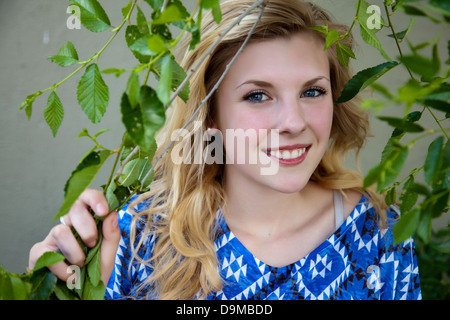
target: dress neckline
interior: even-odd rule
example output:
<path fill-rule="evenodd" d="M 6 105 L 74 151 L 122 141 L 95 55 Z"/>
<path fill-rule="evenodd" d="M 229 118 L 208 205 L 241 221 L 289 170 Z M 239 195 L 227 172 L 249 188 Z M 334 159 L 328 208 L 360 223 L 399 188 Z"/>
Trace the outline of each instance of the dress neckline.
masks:
<path fill-rule="evenodd" d="M 249 250 L 241 242 L 234 234 L 227 224 L 220 207 L 218 210 L 219 223 L 222 229 L 224 234 L 228 233 L 228 241 L 235 250 L 241 254 L 248 257 L 249 256 L 255 260 L 259 267 L 264 266 L 268 267 L 274 274 L 277 274 L 291 270 L 296 266 L 299 268 L 303 266 L 309 257 L 313 257 L 334 243 L 337 238 L 338 240 L 341 236 L 354 220 L 371 207 L 366 196 L 362 195 L 359 201 L 350 214 L 335 231 L 335 232 L 326 239 L 319 245 L 303 257 L 296 261 L 280 267 L 272 266 L 260 260 Z M 224 235 L 222 234 L 215 240 L 218 241 Z M 234 238 L 236 241 L 229 241 Z M 369 206 L 365 206 L 366 203 Z M 361 208 L 361 210 L 357 209 Z"/>

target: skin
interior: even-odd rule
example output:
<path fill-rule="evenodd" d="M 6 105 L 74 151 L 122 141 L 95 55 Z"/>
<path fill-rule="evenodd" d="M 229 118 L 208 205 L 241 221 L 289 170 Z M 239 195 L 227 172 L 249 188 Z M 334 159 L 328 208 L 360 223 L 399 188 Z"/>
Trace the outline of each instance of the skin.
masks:
<path fill-rule="evenodd" d="M 296 144 L 307 146 L 305 158 L 295 165 L 279 163 L 279 169 L 275 175 L 264 176 L 260 174 L 261 164 L 225 164 L 224 184 L 227 203 L 223 210 L 228 226 L 247 249 L 263 262 L 273 266 L 282 266 L 297 261 L 319 245 L 335 231 L 332 191 L 309 181 L 327 147 L 332 123 L 333 106 L 329 78 L 329 64 L 321 43 L 307 33 L 300 33 L 287 38 L 282 38 L 249 44 L 237 59 L 218 90 L 217 118 L 214 127 L 223 132 L 227 129 L 254 129 L 279 130 L 279 145 L 270 140 L 266 146 L 259 140 L 248 146 L 250 152 L 256 152 L 264 161 L 280 161 L 275 157 L 267 155 L 267 147 L 275 149 Z M 108 215 L 106 199 L 99 190 L 87 189 L 64 218 L 66 225 L 55 225 L 43 241 L 35 244 L 30 251 L 29 268 L 33 268 L 38 258 L 46 251 L 61 251 L 71 264 L 82 266 L 86 258 L 69 227 L 75 227 L 85 245 L 92 247 L 97 243 L 98 237 L 94 221 L 88 210 L 91 207 L 98 216 Z M 102 280 L 106 284 L 114 266 L 114 260 L 120 238 L 116 212 L 111 212 L 103 222 L 103 240 L 101 250 Z M 361 196 L 355 192 L 347 192 L 344 201 L 345 217 L 349 215 Z M 66 272 L 67 264 L 61 262 L 49 267 L 61 280 L 65 280 L 72 274 Z M 232 153 L 227 149 L 227 157 Z"/>

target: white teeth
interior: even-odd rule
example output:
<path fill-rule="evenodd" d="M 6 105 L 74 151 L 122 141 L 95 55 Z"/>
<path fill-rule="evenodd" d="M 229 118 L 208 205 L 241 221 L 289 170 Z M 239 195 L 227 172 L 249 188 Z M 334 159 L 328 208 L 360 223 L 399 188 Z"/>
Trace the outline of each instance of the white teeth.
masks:
<path fill-rule="evenodd" d="M 306 150 L 306 148 L 301 148 L 297 149 L 289 150 L 284 150 L 281 152 L 278 150 L 272 150 L 268 153 L 271 155 L 277 158 L 285 160 L 294 159 L 300 157 Z"/>

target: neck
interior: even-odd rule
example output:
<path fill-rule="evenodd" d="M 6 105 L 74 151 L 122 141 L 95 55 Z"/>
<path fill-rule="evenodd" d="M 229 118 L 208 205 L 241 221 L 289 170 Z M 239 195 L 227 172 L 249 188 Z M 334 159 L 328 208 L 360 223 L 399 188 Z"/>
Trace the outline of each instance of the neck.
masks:
<path fill-rule="evenodd" d="M 282 193 L 271 189 L 257 188 L 238 188 L 234 185 L 225 183 L 226 202 L 223 211 L 227 223 L 231 229 L 240 230 L 247 233 L 251 233 L 259 237 L 282 235 L 288 230 L 298 229 L 308 225 L 316 217 L 317 210 L 321 203 L 317 198 L 317 192 L 320 188 L 314 182 L 309 182 L 301 191 L 294 193 Z"/>

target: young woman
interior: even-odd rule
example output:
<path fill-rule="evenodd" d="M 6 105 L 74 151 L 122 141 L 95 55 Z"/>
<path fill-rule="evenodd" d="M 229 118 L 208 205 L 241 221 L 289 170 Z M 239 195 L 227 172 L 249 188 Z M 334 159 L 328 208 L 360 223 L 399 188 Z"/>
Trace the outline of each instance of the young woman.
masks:
<path fill-rule="evenodd" d="M 110 214 L 104 222 L 101 253 L 103 281 L 107 284 L 106 298 L 209 299 L 421 299 L 417 262 L 412 239 L 396 245 L 393 240 L 392 223 L 399 215 L 391 208 L 387 208 L 380 197 L 370 191 L 362 191 L 362 176 L 343 167 L 342 161 L 349 150 L 360 150 L 368 134 L 368 116 L 353 102 L 335 104 L 344 85 L 351 77 L 350 71 L 339 63 L 334 45 L 324 52 L 324 36 L 309 27 L 325 24 L 346 33 L 346 28 L 331 21 L 326 13 L 317 6 L 298 0 L 269 0 L 247 45 L 234 62 L 216 92 L 195 118 L 200 128 L 193 123 L 187 128 L 189 133 L 180 143 L 192 143 L 198 130 L 214 135 L 223 145 L 222 161 L 194 161 L 194 150 L 182 161 L 174 161 L 169 152 L 158 162 L 150 191 L 134 199 L 117 214 Z M 258 19 L 260 9 L 256 8 L 232 30 L 200 67 L 191 81 L 189 102 L 176 102 L 159 137 L 159 153 L 170 143 L 171 135 L 186 123 L 202 100 L 214 86 Z M 53 228 L 45 240 L 35 245 L 30 252 L 30 268 L 44 251 L 61 251 L 70 263 L 82 265 L 85 257 L 69 229 L 73 226 L 87 245 L 94 246 L 97 240 L 94 222 L 87 209 L 91 208 L 99 215 L 107 215 L 106 201 L 100 191 L 87 190 L 64 218 L 64 223 Z M 204 17 L 201 43 L 192 51 L 187 51 L 181 60 L 184 68 L 189 71 L 210 45 L 254 1 L 230 0 L 222 4 L 222 22 L 218 27 L 210 16 Z M 62 279 L 67 278 L 65 262 L 50 267 Z M 244 132 L 245 149 L 235 144 Z M 209 150 L 210 142 L 203 141 L 202 150 Z M 266 132 L 253 139 L 251 132 Z M 266 167 L 274 169 L 262 174 Z M 248 161 L 254 154 L 257 161 Z M 352 46 L 351 39 L 345 45 Z"/>

